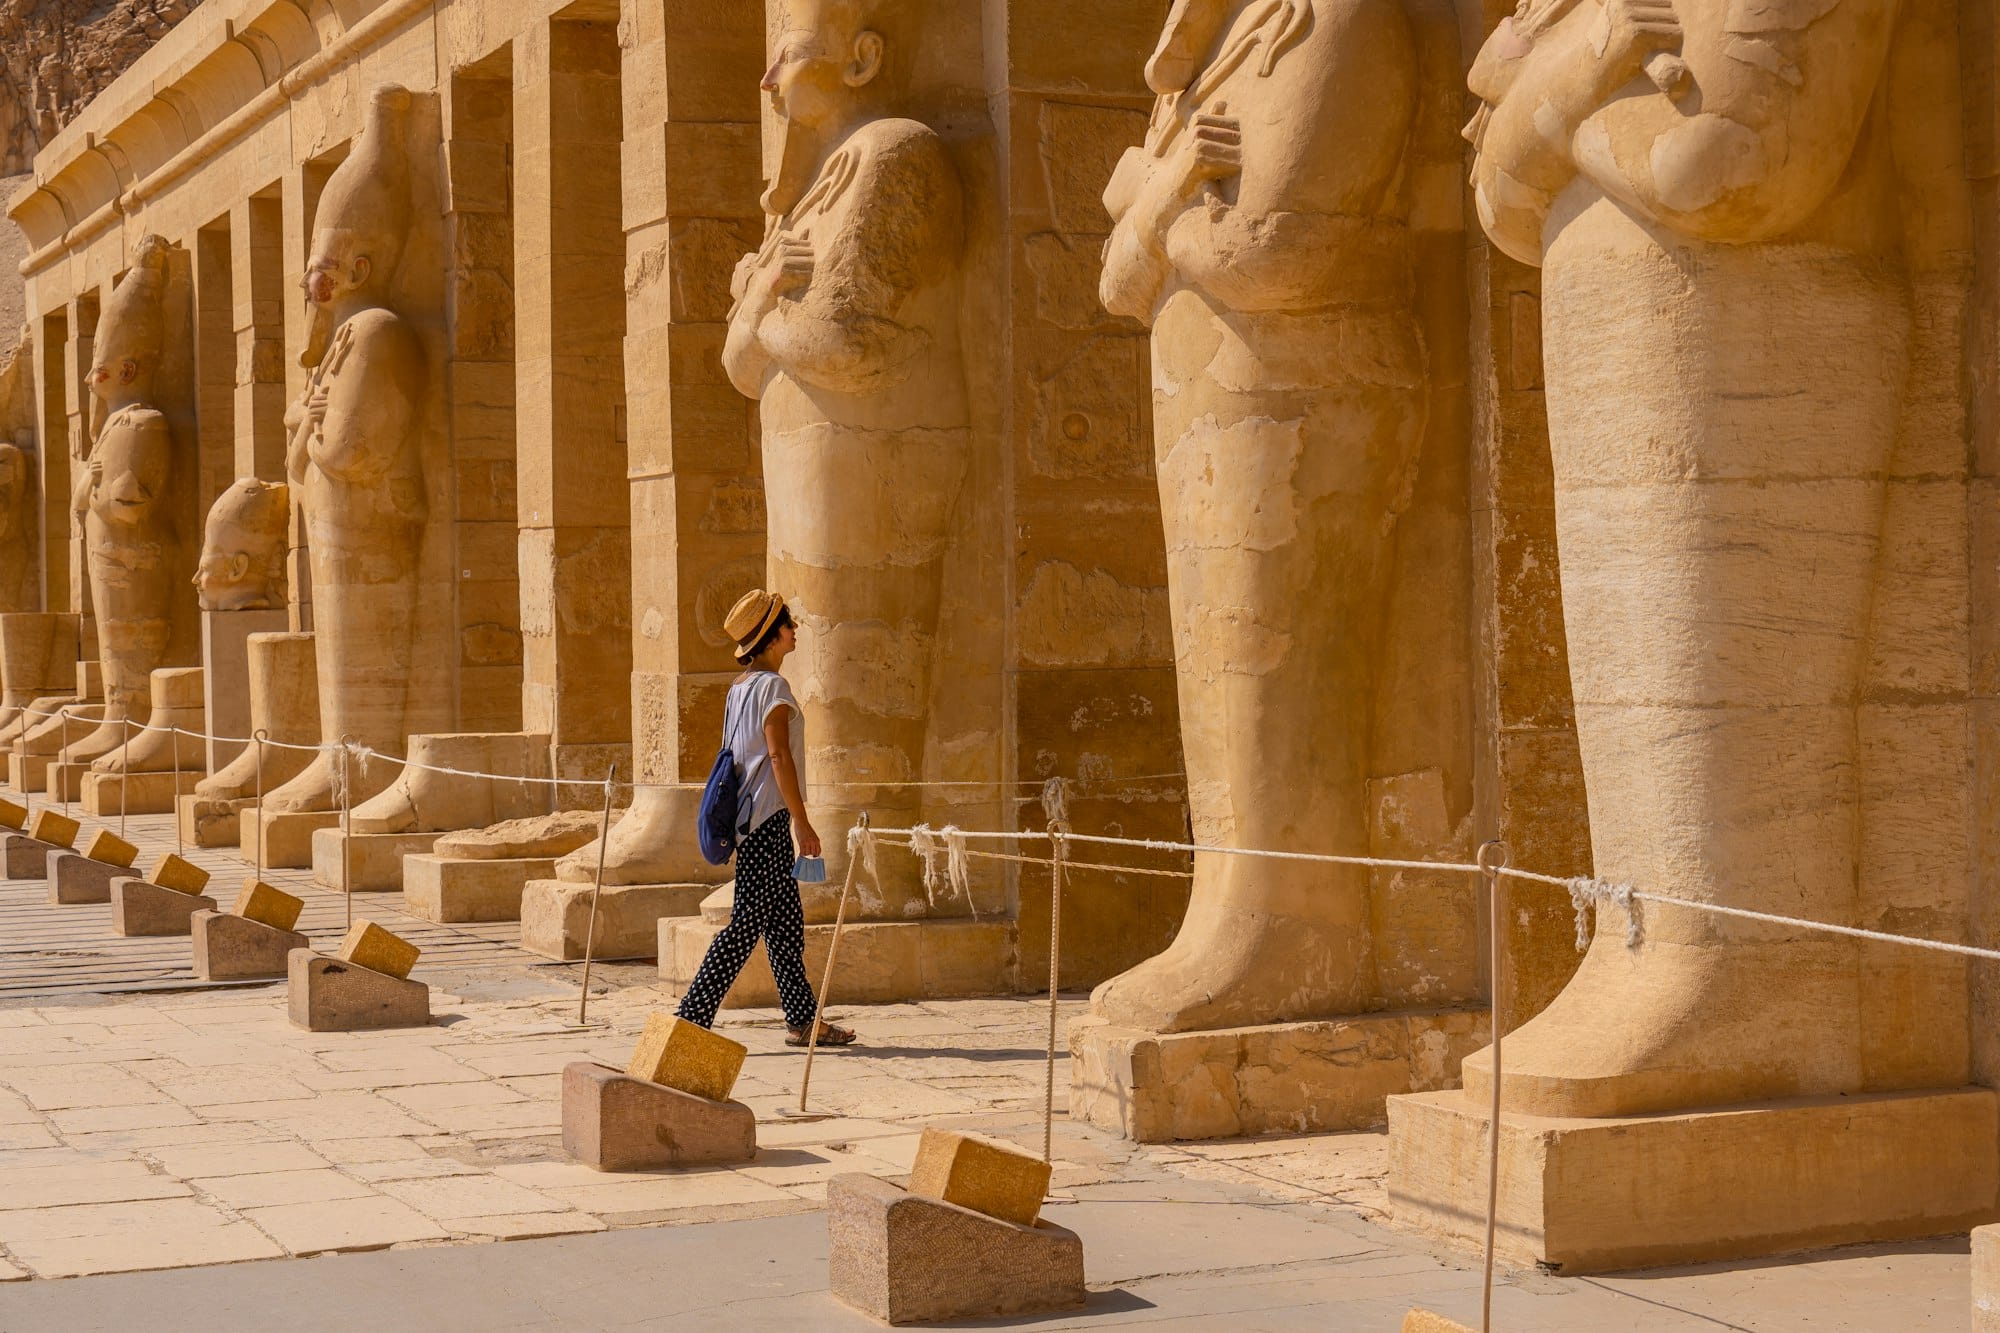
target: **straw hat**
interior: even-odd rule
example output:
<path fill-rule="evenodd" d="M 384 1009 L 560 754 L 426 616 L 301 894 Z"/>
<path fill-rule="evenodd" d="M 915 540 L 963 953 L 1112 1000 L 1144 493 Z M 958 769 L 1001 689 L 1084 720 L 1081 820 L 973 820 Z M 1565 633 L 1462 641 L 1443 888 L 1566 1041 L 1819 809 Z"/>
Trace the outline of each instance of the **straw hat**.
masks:
<path fill-rule="evenodd" d="M 753 589 L 736 602 L 724 619 L 724 630 L 737 645 L 733 655 L 739 663 L 747 663 L 754 648 L 786 609 L 785 601 L 777 594 L 760 589 Z"/>

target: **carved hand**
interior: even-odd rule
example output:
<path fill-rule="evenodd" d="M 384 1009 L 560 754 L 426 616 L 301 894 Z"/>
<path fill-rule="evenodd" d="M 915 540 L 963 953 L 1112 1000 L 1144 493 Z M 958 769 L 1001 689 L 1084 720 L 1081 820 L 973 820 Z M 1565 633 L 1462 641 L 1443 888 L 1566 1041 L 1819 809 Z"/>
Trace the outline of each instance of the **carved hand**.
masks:
<path fill-rule="evenodd" d="M 1192 196 L 1208 183 L 1238 177 L 1242 170 L 1242 160 L 1240 123 L 1235 117 L 1219 114 L 1224 108 L 1218 105 L 1217 114 L 1197 113 L 1190 122 L 1182 151 L 1182 168 L 1179 188 L 1183 197 Z"/>
<path fill-rule="evenodd" d="M 804 289 L 811 284 L 815 268 L 815 251 L 810 241 L 798 237 L 786 236 L 780 238 L 775 265 L 768 280 L 772 297 L 782 297 Z"/>
<path fill-rule="evenodd" d="M 1638 75 L 1648 59 L 1657 53 L 1678 51 L 1684 36 L 1672 0 L 1606 0 L 1589 31 L 1589 44 L 1599 63 L 1600 86 L 1608 91 Z"/>

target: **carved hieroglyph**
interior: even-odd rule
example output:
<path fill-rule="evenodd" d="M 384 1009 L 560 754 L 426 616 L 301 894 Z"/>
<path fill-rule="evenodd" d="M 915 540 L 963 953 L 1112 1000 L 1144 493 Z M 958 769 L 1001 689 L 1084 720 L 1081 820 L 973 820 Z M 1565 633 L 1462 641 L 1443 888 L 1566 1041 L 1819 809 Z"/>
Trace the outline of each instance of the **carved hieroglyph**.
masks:
<path fill-rule="evenodd" d="M 203 546 L 194 578 L 201 607 L 208 612 L 283 608 L 286 597 L 285 561 L 289 515 L 289 487 L 252 478 L 240 478 L 217 499 L 210 510 L 204 530 Z"/>
<path fill-rule="evenodd" d="M 937 643 L 942 569 L 971 444 L 956 305 L 963 244 L 960 182 L 934 130 L 896 114 L 905 83 L 896 71 L 916 51 L 909 6 L 870 0 L 790 0 L 762 85 L 780 122 L 780 147 L 762 203 L 768 218 L 765 243 L 736 269 L 724 365 L 734 385 L 761 405 L 770 585 L 786 598 L 799 624 L 799 653 L 789 674 L 806 715 L 810 812 L 836 864 L 846 855 L 839 836 L 867 808 L 878 825 L 906 824 L 917 817 L 927 738 L 926 713 Z M 685 819 L 669 827 L 655 808 L 686 803 L 642 788 L 611 841 L 614 863 L 689 834 Z M 885 900 L 869 907 L 896 918 L 925 915 L 930 907 L 909 864 L 884 859 Z"/>
<path fill-rule="evenodd" d="M 309 539 L 322 733 L 329 741 L 347 737 L 385 755 L 403 752 L 407 684 L 411 673 L 420 548 L 426 512 L 415 426 L 428 364 L 411 324 L 387 305 L 410 217 L 407 124 L 412 95 L 397 85 L 374 88 L 354 150 L 330 176 L 320 202 L 304 285 L 312 322 L 303 360 L 312 373 L 289 414 L 288 474 L 301 499 Z M 265 800 L 277 812 L 331 810 L 339 805 L 340 760 L 325 754 Z M 393 764 L 353 765 L 357 802 L 395 778 Z"/>
<path fill-rule="evenodd" d="M 1116 225 L 1106 249 L 1102 294 L 1108 309 L 1152 324 L 1157 471 L 1164 513 L 1182 731 L 1197 840 L 1217 844 L 1365 855 L 1371 718 L 1397 515 L 1406 503 L 1426 422 L 1425 353 L 1414 313 L 1409 242 L 1397 189 L 1415 112 L 1418 75 L 1409 23 L 1395 0 L 1177 0 L 1146 73 L 1159 98 L 1144 146 L 1127 151 L 1105 196 Z M 1199 858 L 1188 915 L 1168 950 L 1098 988 L 1092 1007 L 1113 1023 L 1159 1031 L 1206 1030 L 1361 1010 L 1374 988 L 1366 870 L 1231 857 Z"/>
<path fill-rule="evenodd" d="M 188 595 L 175 574 L 179 555 L 170 488 L 175 478 L 175 438 L 168 418 L 154 403 L 155 376 L 163 355 L 168 243 L 154 234 L 141 239 L 131 267 L 106 300 L 97 329 L 87 383 L 105 414 L 73 498 L 82 517 L 91 600 L 97 628 L 105 703 L 102 725 L 63 749 L 64 762 L 88 764 L 121 744 L 127 722 L 143 725 L 150 713 L 150 674 L 165 664 L 172 644 L 174 600 Z"/>
<path fill-rule="evenodd" d="M 1715 0 L 1613 0 L 1608 4 L 1530 3 L 1496 30 L 1473 68 L 1476 203 L 1487 231 L 1510 255 L 1543 268 L 1545 372 L 1570 665 L 1598 876 L 1680 896 L 1837 922 L 1855 915 L 1862 762 L 1856 718 L 1889 464 L 1909 356 L 1910 295 L 1899 252 L 1883 78 L 1896 6 L 1881 0 L 1734 5 Z M 1621 928 L 1601 929 L 1576 976 L 1550 1007 L 1506 1041 L 1506 1104 L 1531 1114 L 1600 1116 L 1882 1086 L 1863 1069 L 1857 1007 L 1866 996 L 1853 943 L 1679 912 L 1649 911 L 1643 945 L 1629 951 Z M 1468 1090 L 1491 1075 L 1485 1052 L 1466 1062 Z"/>

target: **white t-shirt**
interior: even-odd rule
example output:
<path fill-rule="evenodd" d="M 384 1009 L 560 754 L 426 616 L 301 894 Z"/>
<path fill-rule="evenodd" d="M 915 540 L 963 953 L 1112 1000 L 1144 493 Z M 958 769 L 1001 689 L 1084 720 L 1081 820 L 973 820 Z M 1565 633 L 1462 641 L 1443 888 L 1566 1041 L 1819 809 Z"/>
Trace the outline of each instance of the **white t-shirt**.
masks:
<path fill-rule="evenodd" d="M 738 834 L 748 834 L 773 815 L 787 809 L 771 765 L 764 727 L 774 707 L 789 704 L 789 742 L 802 793 L 806 778 L 803 713 L 787 681 L 775 671 L 752 671 L 731 686 L 726 702 L 724 743 L 732 750 L 739 780 Z"/>

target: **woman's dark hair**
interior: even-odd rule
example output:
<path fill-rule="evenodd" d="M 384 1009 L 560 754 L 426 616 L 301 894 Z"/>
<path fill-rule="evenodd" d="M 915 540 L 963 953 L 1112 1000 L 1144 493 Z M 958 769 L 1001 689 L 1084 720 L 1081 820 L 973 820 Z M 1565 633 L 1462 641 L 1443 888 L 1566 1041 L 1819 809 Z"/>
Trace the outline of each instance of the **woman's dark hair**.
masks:
<path fill-rule="evenodd" d="M 783 606 L 771 625 L 752 647 L 747 655 L 751 660 L 764 653 L 776 640 L 781 630 L 794 624 L 789 608 Z"/>

